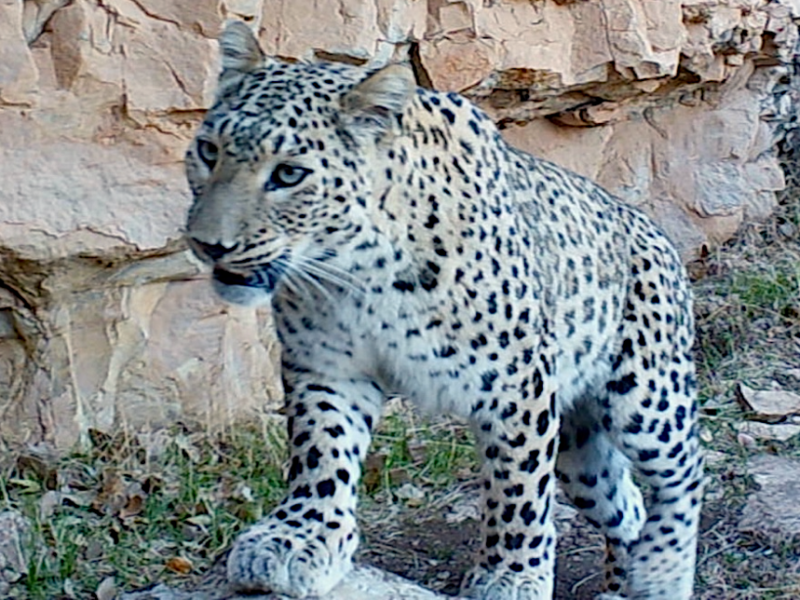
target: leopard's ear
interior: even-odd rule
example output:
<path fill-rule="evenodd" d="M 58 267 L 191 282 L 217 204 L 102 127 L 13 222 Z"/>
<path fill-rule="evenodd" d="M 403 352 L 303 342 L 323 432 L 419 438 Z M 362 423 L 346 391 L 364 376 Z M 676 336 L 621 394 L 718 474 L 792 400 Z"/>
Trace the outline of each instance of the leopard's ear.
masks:
<path fill-rule="evenodd" d="M 379 135 L 391 130 L 398 117 L 402 114 L 417 88 L 412 70 L 407 66 L 399 64 L 391 64 L 373 73 L 341 97 L 341 105 L 343 113 L 350 126 L 373 132 Z"/>
<path fill-rule="evenodd" d="M 249 26 L 240 21 L 231 20 L 227 23 L 219 39 L 221 54 L 222 72 L 221 79 L 227 75 L 238 74 L 243 74 L 264 66 L 268 60 Z"/>

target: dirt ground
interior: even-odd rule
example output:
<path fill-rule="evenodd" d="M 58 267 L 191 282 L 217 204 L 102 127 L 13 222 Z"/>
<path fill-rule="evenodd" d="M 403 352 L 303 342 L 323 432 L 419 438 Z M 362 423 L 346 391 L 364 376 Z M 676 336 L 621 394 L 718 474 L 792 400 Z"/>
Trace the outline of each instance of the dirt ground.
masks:
<path fill-rule="evenodd" d="M 470 568 L 479 540 L 479 522 L 472 517 L 456 523 L 447 517 L 449 512 L 446 508 L 438 510 L 422 508 L 407 511 L 399 518 L 382 521 L 377 527 L 369 509 L 363 511 L 362 521 L 366 524 L 360 557 L 363 561 L 414 580 L 431 589 L 448 594 L 457 594 L 462 574 Z M 562 506 L 562 514 L 556 513 L 560 536 L 557 563 L 557 585 L 555 599 L 560 600 L 591 600 L 599 592 L 602 572 L 603 539 L 589 524 L 580 521 L 570 509 Z M 478 493 L 477 486 L 470 486 L 465 492 L 474 500 Z"/>
<path fill-rule="evenodd" d="M 720 500 L 706 501 L 701 522 L 701 536 L 698 551 L 698 580 L 696 591 L 697 600 L 791 600 L 800 599 L 800 546 L 786 539 L 776 547 L 768 540 L 761 540 L 738 531 L 743 495 L 731 491 L 721 494 L 725 473 L 721 473 L 720 484 L 711 494 Z M 444 507 L 398 508 L 389 518 L 379 509 L 364 508 L 361 518 L 365 528 L 360 557 L 362 561 L 401 575 L 432 589 L 448 594 L 456 594 L 462 575 L 470 566 L 480 538 L 478 521 L 470 518 L 455 523 L 448 516 L 450 511 Z M 574 513 L 568 512 L 556 521 L 559 526 L 556 593 L 553 600 L 593 600 L 599 592 L 602 579 L 603 537 Z M 728 472 L 730 484 L 738 487 L 745 479 L 737 476 Z M 476 486 L 462 491 L 474 499 L 479 494 Z"/>

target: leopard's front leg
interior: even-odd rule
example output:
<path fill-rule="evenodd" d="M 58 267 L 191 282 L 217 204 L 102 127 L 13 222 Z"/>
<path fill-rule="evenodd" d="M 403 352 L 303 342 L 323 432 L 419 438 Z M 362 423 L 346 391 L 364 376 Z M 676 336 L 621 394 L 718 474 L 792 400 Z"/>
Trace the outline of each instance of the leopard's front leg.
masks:
<path fill-rule="evenodd" d="M 298 598 L 325 594 L 339 582 L 352 566 L 352 557 L 359 543 L 355 513 L 357 501 L 357 484 L 360 476 L 361 462 L 369 446 L 372 427 L 379 417 L 384 395 L 371 382 L 350 380 L 331 382 L 307 373 L 299 374 L 284 373 L 289 414 L 289 434 L 291 453 L 288 495 L 267 518 L 251 527 L 237 538 L 228 559 L 228 579 L 239 588 L 250 591 L 271 591 Z"/>
<path fill-rule="evenodd" d="M 482 458 L 484 482 L 482 543 L 477 564 L 465 578 L 461 589 L 465 596 L 482 600 L 550 600 L 553 595 L 556 534 L 552 519 L 554 496 L 554 464 L 557 448 L 558 415 L 555 397 L 552 357 L 543 352 L 530 375 L 503 386 L 506 392 L 492 395 L 478 402 L 473 410 L 472 419 Z"/>

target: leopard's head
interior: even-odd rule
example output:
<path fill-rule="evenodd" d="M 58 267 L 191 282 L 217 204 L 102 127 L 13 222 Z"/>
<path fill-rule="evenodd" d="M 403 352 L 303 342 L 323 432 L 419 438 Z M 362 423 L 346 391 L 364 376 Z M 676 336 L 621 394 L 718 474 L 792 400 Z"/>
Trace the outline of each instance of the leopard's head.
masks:
<path fill-rule="evenodd" d="M 188 217 L 186 234 L 193 253 L 212 265 L 214 288 L 224 300 L 241 304 L 258 304 L 269 300 L 277 288 L 295 277 L 324 277 L 327 268 L 369 222 L 366 205 L 374 192 L 374 158 L 400 130 L 401 116 L 416 88 L 410 69 L 394 64 L 377 71 L 339 64 L 290 63 L 266 57 L 247 25 L 236 21 L 227 26 L 221 36 L 222 67 L 215 99 L 186 155 L 186 172 L 194 198 Z"/>

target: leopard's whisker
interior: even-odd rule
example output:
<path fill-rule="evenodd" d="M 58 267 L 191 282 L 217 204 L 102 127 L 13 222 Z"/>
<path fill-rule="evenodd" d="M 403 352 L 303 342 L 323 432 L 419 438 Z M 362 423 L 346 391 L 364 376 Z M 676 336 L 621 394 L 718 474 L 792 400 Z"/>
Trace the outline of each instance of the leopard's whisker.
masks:
<path fill-rule="evenodd" d="M 291 272 L 296 275 L 317 291 L 324 298 L 329 301 L 333 301 L 333 298 L 329 290 L 319 281 L 294 263 L 289 263 L 286 268 Z"/>
<path fill-rule="evenodd" d="M 358 294 L 363 293 L 364 289 L 353 282 L 343 278 L 336 273 L 325 268 L 324 264 L 317 263 L 307 257 L 299 257 L 298 263 L 300 267 L 321 280 L 329 282 L 341 288 Z"/>

